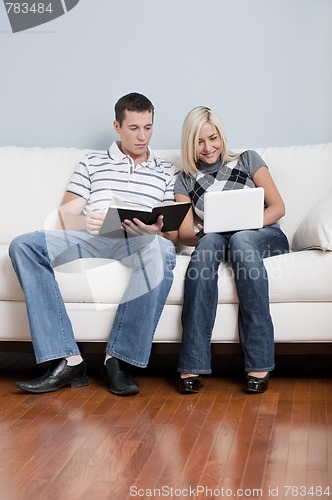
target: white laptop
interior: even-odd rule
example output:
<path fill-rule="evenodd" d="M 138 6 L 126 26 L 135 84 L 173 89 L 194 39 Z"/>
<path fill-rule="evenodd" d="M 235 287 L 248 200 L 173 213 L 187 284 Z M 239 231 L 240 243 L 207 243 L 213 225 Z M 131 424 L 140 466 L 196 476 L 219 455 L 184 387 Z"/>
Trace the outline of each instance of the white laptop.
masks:
<path fill-rule="evenodd" d="M 263 227 L 264 205 L 264 190 L 261 186 L 257 188 L 248 188 L 232 190 L 206 192 L 204 198 L 204 232 L 207 233 L 215 232 L 216 233 L 250 229 L 257 229 Z"/>

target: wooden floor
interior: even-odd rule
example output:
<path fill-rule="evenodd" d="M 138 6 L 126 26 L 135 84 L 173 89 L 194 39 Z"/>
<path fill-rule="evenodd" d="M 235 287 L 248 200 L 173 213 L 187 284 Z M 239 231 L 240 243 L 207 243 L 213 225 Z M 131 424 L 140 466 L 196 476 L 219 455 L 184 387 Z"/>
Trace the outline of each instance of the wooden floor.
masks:
<path fill-rule="evenodd" d="M 141 388 L 140 395 L 124 398 L 111 395 L 97 383 L 102 356 L 90 354 L 87 358 L 91 379 L 89 387 L 78 389 L 64 389 L 52 394 L 38 395 L 25 394 L 14 388 L 15 381 L 38 375 L 45 369 L 35 366 L 32 354 L 1 353 L 0 357 L 1 393 L 0 422 L 0 500 L 47 500 L 102 499 L 123 500 L 133 498 L 281 498 L 328 498 L 332 493 L 332 356 L 279 356 L 268 393 L 261 395 L 247 395 L 242 392 L 242 363 L 238 356 L 219 356 L 214 358 L 214 375 L 203 379 L 203 387 L 199 395 L 185 396 L 178 394 L 176 388 L 176 356 L 153 356 L 148 370 L 135 370 L 135 377 Z"/>

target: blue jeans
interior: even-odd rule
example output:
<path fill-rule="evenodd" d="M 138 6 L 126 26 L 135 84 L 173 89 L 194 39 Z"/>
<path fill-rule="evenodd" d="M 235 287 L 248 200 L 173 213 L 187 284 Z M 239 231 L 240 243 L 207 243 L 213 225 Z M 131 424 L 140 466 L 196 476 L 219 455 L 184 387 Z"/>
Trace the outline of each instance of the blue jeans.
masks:
<path fill-rule="evenodd" d="M 106 351 L 117 358 L 139 367 L 147 367 L 154 333 L 173 281 L 173 271 L 176 260 L 174 244 L 162 237 L 156 236 L 138 236 L 120 239 L 92 236 L 85 232 L 59 231 L 42 231 L 26 234 L 15 238 L 10 245 L 9 252 L 12 263 L 24 293 L 33 345 L 37 363 L 79 354 L 79 349 L 75 341 L 72 327 L 53 270 L 56 266 L 76 259 L 96 257 L 115 259 L 132 269 L 130 280 L 117 311 L 108 342 Z M 109 286 L 117 286 L 111 282 Z"/>
<path fill-rule="evenodd" d="M 211 338 L 218 302 L 218 268 L 221 262 L 231 261 L 239 302 L 238 323 L 239 337 L 244 357 L 245 372 L 262 372 L 274 370 L 274 330 L 269 308 L 269 297 L 268 276 L 264 265 L 263 258 L 288 252 L 289 248 L 287 238 L 277 225 L 273 225 L 257 230 L 250 230 L 227 233 L 210 233 L 203 236 L 199 241 L 192 255 L 186 274 L 182 320 L 183 332 L 178 371 L 183 373 L 202 374 L 211 374 Z"/>

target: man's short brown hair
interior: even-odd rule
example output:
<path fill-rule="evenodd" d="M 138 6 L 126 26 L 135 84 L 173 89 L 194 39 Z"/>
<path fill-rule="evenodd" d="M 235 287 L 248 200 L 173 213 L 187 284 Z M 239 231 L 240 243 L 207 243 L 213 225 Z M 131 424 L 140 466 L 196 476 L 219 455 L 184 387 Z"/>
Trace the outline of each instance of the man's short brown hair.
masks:
<path fill-rule="evenodd" d="M 143 112 L 150 111 L 152 114 L 152 122 L 154 115 L 154 107 L 152 103 L 148 98 L 141 94 L 137 93 L 130 93 L 120 98 L 115 105 L 115 118 L 121 128 L 122 123 L 125 118 L 125 110 L 130 111 Z"/>

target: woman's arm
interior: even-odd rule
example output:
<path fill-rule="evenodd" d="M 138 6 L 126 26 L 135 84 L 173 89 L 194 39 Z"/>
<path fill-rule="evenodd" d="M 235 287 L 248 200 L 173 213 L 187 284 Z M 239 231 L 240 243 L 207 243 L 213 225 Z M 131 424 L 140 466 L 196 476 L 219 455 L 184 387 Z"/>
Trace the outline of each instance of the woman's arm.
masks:
<path fill-rule="evenodd" d="M 186 216 L 179 229 L 179 238 L 181 242 L 185 245 L 192 246 L 196 246 L 199 240 L 195 235 L 194 226 L 194 221 L 193 208 L 191 207 L 188 212 Z M 190 198 L 182 194 L 175 194 L 175 202 L 191 202 Z"/>
<path fill-rule="evenodd" d="M 260 167 L 256 172 L 253 177 L 254 182 L 257 187 L 263 187 L 265 192 L 264 197 L 266 208 L 264 212 L 264 226 L 270 225 L 276 223 L 279 219 L 285 215 L 285 206 L 281 196 L 270 174 L 269 170 L 265 167 Z"/>

